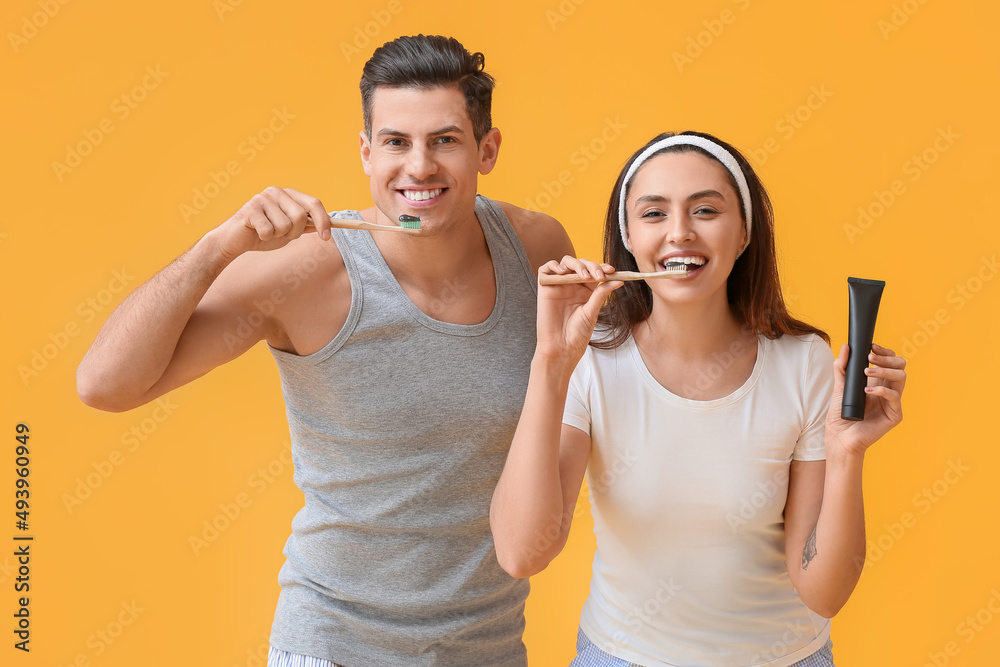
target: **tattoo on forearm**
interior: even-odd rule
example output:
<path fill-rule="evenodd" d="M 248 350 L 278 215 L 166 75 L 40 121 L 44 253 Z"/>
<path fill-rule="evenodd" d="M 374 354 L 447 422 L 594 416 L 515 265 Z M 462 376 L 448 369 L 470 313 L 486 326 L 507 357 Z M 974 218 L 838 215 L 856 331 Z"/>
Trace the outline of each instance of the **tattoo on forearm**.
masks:
<path fill-rule="evenodd" d="M 816 543 L 816 529 L 814 528 L 804 547 L 802 555 L 802 569 L 806 570 L 809 564 L 816 555 L 817 554 Z"/>

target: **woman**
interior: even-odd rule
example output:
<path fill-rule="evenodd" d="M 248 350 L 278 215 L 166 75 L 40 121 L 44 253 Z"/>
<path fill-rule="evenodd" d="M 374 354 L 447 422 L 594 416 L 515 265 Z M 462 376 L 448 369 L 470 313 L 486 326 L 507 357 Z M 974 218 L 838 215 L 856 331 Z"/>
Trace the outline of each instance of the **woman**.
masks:
<path fill-rule="evenodd" d="M 834 360 L 825 333 L 791 317 L 783 304 L 777 273 L 771 210 L 766 192 L 747 161 L 733 147 L 707 134 L 659 135 L 631 157 L 614 187 L 607 215 L 604 264 L 568 257 L 544 265 L 539 274 L 574 274 L 599 280 L 615 269 L 653 272 L 676 260 L 689 265 L 685 278 L 539 286 L 538 338 L 523 412 L 490 511 L 499 562 L 515 578 L 540 572 L 564 546 L 587 465 L 597 544 L 590 595 L 583 609 L 574 667 L 618 665 L 832 666 L 829 621 L 845 603 L 859 579 L 865 555 L 861 468 L 867 447 L 900 421 L 905 362 L 891 351 L 873 344 L 864 422 L 843 421 L 839 413 L 848 346 Z"/>

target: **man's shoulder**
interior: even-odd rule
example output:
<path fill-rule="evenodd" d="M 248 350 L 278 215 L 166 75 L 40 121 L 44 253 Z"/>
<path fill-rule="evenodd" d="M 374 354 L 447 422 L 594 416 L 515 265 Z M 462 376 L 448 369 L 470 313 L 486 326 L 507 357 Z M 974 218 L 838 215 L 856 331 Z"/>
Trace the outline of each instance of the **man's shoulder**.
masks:
<path fill-rule="evenodd" d="M 503 211 L 519 236 L 526 236 L 552 234 L 564 232 L 562 225 L 553 217 L 544 213 L 527 209 L 503 201 L 493 200 Z"/>
<path fill-rule="evenodd" d="M 522 244 L 535 271 L 543 264 L 552 259 L 558 259 L 574 253 L 572 244 L 567 233 L 559 221 L 547 214 L 522 208 L 506 202 L 496 201 L 496 203 L 503 211 Z"/>
<path fill-rule="evenodd" d="M 277 290 L 285 297 L 308 295 L 310 286 L 329 281 L 346 272 L 344 261 L 339 249 L 334 241 L 324 241 L 314 233 L 307 233 L 292 241 L 282 248 L 263 252 L 249 252 L 236 259 L 219 278 L 233 289 L 247 296 L 271 295 Z"/>

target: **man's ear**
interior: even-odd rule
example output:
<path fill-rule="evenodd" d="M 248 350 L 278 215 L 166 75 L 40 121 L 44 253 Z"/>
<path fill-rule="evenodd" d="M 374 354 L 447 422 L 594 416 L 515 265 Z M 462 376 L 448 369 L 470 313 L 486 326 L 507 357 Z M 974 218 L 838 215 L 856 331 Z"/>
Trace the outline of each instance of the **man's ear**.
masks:
<path fill-rule="evenodd" d="M 483 137 L 480 142 L 479 147 L 480 160 L 479 167 L 479 173 L 485 175 L 491 172 L 495 166 L 497 160 L 502 137 L 498 128 L 494 127 L 489 130 Z"/>
<path fill-rule="evenodd" d="M 359 135 L 359 143 L 360 153 L 364 174 L 371 177 L 371 147 L 370 140 L 366 131 L 362 130 Z"/>

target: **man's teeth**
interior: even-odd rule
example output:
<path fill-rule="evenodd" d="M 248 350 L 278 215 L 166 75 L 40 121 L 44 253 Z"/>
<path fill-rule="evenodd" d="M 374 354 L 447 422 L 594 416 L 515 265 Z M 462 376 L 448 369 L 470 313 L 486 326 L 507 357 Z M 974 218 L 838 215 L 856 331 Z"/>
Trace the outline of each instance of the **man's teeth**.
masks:
<path fill-rule="evenodd" d="M 707 259 L 703 257 L 695 257 L 672 257 L 663 261 L 662 264 L 665 268 L 671 264 L 676 263 L 682 263 L 686 265 L 690 268 L 693 268 L 701 266 L 707 263 Z"/>
<path fill-rule="evenodd" d="M 423 191 L 416 191 L 404 190 L 403 193 L 406 198 L 415 201 L 424 201 L 435 197 L 442 193 L 443 189 L 439 188 L 438 189 Z"/>

